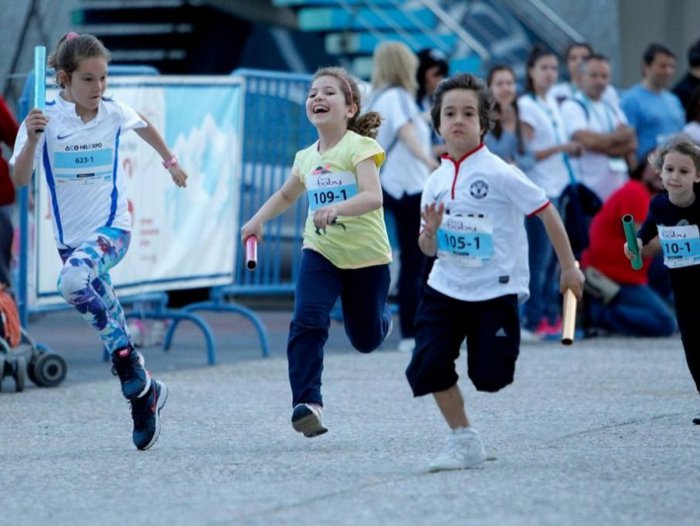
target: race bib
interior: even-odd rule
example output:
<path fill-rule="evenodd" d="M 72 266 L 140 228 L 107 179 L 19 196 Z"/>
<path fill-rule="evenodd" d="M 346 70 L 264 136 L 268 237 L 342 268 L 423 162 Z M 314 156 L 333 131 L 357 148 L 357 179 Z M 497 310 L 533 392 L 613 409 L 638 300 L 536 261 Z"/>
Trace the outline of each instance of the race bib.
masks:
<path fill-rule="evenodd" d="M 307 194 L 309 201 L 309 207 L 310 211 L 314 211 L 319 208 L 335 203 L 342 202 L 358 194 L 358 188 L 354 174 L 347 172 L 335 172 L 333 173 L 311 174 L 306 179 Z"/>
<path fill-rule="evenodd" d="M 659 239 L 663 250 L 664 258 L 664 264 L 669 268 L 678 268 L 700 264 L 700 232 L 697 225 L 682 225 L 680 226 L 658 226 Z"/>
<path fill-rule="evenodd" d="M 100 181 L 108 181 L 112 179 L 113 163 L 113 151 L 107 147 L 102 149 L 55 152 L 53 161 L 54 175 L 57 184 L 63 183 L 74 182 L 88 184 Z"/>
<path fill-rule="evenodd" d="M 490 220 L 482 216 L 445 216 L 437 233 L 437 247 L 438 257 L 451 261 L 466 267 L 480 267 L 489 261 L 493 253 L 493 228 Z"/>

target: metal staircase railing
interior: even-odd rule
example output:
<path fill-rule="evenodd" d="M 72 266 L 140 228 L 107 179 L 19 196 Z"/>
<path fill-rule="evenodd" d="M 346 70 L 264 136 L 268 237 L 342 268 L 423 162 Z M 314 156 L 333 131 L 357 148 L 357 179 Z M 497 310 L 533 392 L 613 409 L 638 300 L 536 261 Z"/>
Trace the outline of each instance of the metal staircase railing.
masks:
<path fill-rule="evenodd" d="M 514 15 L 539 35 L 545 43 L 553 49 L 562 52 L 571 42 L 583 42 L 587 40 L 577 31 L 541 0 L 501 0 Z"/>
<path fill-rule="evenodd" d="M 462 43 L 479 55 L 482 61 L 487 62 L 490 60 L 490 52 L 476 40 L 449 16 L 449 15 L 438 3 L 433 0 L 419 0 L 427 9 L 431 10 L 444 26 L 454 33 Z"/>
<path fill-rule="evenodd" d="M 341 61 L 358 76 L 367 77 L 371 68 L 371 51 L 366 49 L 361 52 L 343 51 L 345 39 L 357 34 L 357 30 L 372 37 L 376 42 L 388 38 L 388 34 L 393 34 L 414 50 L 429 47 L 440 49 L 451 61 L 484 63 L 490 60 L 490 53 L 481 43 L 462 27 L 434 0 L 414 0 L 409 4 L 401 0 L 384 0 L 380 2 L 369 0 L 336 0 L 332 2 L 320 2 L 325 6 L 334 5 L 342 9 L 349 17 L 345 25 L 346 29 L 337 28 L 335 32 L 328 35 L 326 42 L 336 49 Z M 416 13 L 415 9 L 429 14 L 435 22 L 431 24 Z M 402 21 L 393 20 L 391 12 L 401 12 Z M 313 0 L 306 5 L 313 6 Z"/>
<path fill-rule="evenodd" d="M 407 32 L 386 15 L 382 9 L 378 9 L 371 1 L 365 0 L 364 4 L 360 3 L 350 4 L 342 0 L 336 0 L 339 6 L 345 10 L 354 20 L 365 29 L 365 31 L 380 40 L 384 37 L 375 27 L 368 23 L 361 17 L 357 16 L 359 9 L 364 7 L 372 11 L 375 15 L 386 23 L 396 33 L 403 37 L 409 43 L 415 44 L 416 42 L 408 32 Z"/>
<path fill-rule="evenodd" d="M 490 57 L 488 50 L 483 46 L 450 17 L 435 0 L 417 0 L 421 5 L 427 9 L 450 31 L 456 35 L 459 41 L 477 54 L 484 61 L 488 61 Z M 391 28 L 395 33 L 399 35 L 414 49 L 421 47 L 417 40 L 407 31 L 394 22 L 385 12 L 382 8 L 370 0 L 350 4 L 343 0 L 336 0 L 339 6 L 353 16 L 362 6 L 371 11 Z M 405 10 L 405 2 L 398 0 L 388 0 L 388 3 L 398 10 L 402 11 L 406 17 L 414 26 L 418 32 L 425 36 L 433 43 L 433 47 L 437 48 L 449 55 L 454 52 L 456 48 L 447 48 L 444 41 L 435 37 L 435 28 L 429 27 L 409 10 Z M 369 24 L 358 18 L 357 21 L 371 34 L 376 38 L 380 39 L 384 36 Z"/>

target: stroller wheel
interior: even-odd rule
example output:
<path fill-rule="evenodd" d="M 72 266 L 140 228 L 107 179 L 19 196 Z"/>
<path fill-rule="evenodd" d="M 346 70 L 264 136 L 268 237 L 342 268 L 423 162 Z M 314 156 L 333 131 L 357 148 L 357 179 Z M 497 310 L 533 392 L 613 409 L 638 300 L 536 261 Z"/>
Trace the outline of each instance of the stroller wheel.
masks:
<path fill-rule="evenodd" d="M 38 356 L 39 355 L 35 355 L 35 356 L 31 358 L 27 364 L 27 376 L 31 382 L 38 386 L 39 386 L 39 384 L 36 378 L 35 371 L 36 356 Z"/>
<path fill-rule="evenodd" d="M 12 367 L 13 369 L 12 374 L 15 381 L 15 391 L 19 392 L 23 391 L 25 387 L 26 377 L 26 360 L 24 356 L 20 356 L 16 358 L 16 359 Z"/>
<path fill-rule="evenodd" d="M 56 353 L 48 352 L 39 355 L 34 364 L 32 373 L 35 378 L 35 382 L 38 386 L 49 387 L 53 387 L 57 386 L 65 379 L 67 372 L 67 364 L 63 357 Z"/>

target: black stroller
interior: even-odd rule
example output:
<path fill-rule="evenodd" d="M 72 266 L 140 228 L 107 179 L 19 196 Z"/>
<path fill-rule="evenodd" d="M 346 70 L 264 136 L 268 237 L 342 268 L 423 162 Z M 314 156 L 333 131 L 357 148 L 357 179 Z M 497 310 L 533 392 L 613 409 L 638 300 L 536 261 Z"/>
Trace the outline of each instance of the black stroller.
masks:
<path fill-rule="evenodd" d="M 63 357 L 36 344 L 20 326 L 14 300 L 8 291 L 0 283 L 0 392 L 3 387 L 2 380 L 7 376 L 11 376 L 14 380 L 16 393 L 24 390 L 27 376 L 35 385 L 42 387 L 54 387 L 58 385 L 65 379 L 67 371 L 67 364 Z"/>

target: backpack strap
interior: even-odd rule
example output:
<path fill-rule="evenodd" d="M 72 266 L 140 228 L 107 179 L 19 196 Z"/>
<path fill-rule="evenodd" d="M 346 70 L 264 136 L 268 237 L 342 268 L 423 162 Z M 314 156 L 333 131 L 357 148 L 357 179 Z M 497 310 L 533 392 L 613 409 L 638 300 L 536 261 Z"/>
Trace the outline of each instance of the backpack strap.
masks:
<path fill-rule="evenodd" d="M 569 99 L 579 104 L 581 107 L 583 109 L 586 121 L 589 122 L 590 120 L 590 115 L 588 107 L 586 103 L 575 97 Z"/>

